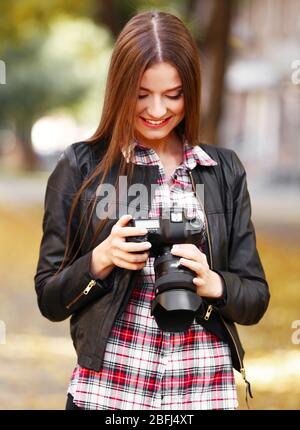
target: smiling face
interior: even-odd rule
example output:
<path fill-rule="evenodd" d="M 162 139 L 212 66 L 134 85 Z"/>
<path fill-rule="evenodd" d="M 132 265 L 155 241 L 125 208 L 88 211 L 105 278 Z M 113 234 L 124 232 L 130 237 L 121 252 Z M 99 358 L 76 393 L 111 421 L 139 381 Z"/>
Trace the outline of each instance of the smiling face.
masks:
<path fill-rule="evenodd" d="M 148 146 L 156 146 L 174 138 L 174 128 L 181 122 L 184 117 L 184 99 L 181 79 L 175 67 L 168 63 L 159 63 L 152 66 L 145 71 L 141 80 L 138 100 L 136 106 L 135 133 L 140 142 Z"/>

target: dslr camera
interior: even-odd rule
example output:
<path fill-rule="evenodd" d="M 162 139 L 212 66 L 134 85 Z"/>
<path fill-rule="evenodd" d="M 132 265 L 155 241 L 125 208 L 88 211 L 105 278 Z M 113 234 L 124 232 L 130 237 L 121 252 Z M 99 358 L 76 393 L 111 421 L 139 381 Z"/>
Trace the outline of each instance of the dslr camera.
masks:
<path fill-rule="evenodd" d="M 147 229 L 147 234 L 143 236 L 137 236 L 127 237 L 126 240 L 132 242 L 138 242 L 149 241 L 152 246 L 149 251 L 149 256 L 154 257 L 155 284 L 155 297 L 151 304 L 151 312 L 161 330 L 171 332 L 177 332 L 186 331 L 193 321 L 197 312 L 202 306 L 202 299 L 196 292 L 196 287 L 193 283 L 195 272 L 184 266 L 180 265 L 179 261 L 180 257 L 175 256 L 171 254 L 171 249 L 174 244 L 192 243 L 197 246 L 201 241 L 204 230 L 203 222 L 198 219 L 187 219 L 183 210 L 178 211 L 168 212 L 168 216 L 162 216 L 158 218 L 144 219 L 130 219 L 128 226 L 138 227 Z"/>

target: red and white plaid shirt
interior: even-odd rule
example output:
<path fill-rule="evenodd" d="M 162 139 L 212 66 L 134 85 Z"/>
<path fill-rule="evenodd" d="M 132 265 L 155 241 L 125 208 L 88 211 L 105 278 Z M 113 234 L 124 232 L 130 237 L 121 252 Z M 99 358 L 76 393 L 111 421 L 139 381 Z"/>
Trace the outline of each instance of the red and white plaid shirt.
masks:
<path fill-rule="evenodd" d="M 106 350 L 102 366 L 99 372 L 86 369 L 77 365 L 74 369 L 68 391 L 72 395 L 77 406 L 84 409 L 162 410 L 235 409 L 238 404 L 230 351 L 228 345 L 206 330 L 194 320 L 187 332 L 174 333 L 161 331 L 150 311 L 150 304 L 154 297 L 154 286 L 155 278 L 153 264 L 155 258 L 149 257 L 136 285 L 133 290 L 125 311 L 115 322 L 106 346 Z M 195 168 L 196 164 L 208 166 L 218 164 L 199 147 L 191 147 L 185 139 L 183 145 L 183 162 L 175 170 L 168 181 L 158 156 L 154 150 L 141 145 L 136 141 L 132 141 L 133 155 L 133 162 L 142 165 L 159 165 L 158 187 L 148 217 L 157 217 L 161 208 L 165 207 L 170 208 L 175 204 L 180 206 L 193 217 L 197 216 L 204 221 L 200 205 L 193 192 L 187 170 Z M 198 246 L 202 251 L 203 243 Z"/>

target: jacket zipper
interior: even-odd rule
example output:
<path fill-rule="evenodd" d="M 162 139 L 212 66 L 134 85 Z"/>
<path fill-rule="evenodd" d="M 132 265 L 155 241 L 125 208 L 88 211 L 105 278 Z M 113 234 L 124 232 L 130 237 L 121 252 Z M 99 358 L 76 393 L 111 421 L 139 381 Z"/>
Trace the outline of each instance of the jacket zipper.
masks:
<path fill-rule="evenodd" d="M 213 306 L 210 304 L 208 307 L 204 317 L 205 320 L 207 321 L 209 318 L 213 309 Z"/>
<path fill-rule="evenodd" d="M 205 220 L 207 228 L 208 245 L 211 267 L 212 271 L 213 269 L 212 249 L 211 244 L 210 233 L 208 221 L 205 210 L 204 205 L 201 200 L 197 193 L 193 176 L 191 170 L 189 170 L 189 173 L 194 191 L 196 196 L 197 197 L 204 215 Z M 233 342 L 240 365 L 240 372 L 248 388 L 250 396 L 252 399 L 252 395 L 250 385 L 246 378 L 246 372 L 235 341 L 228 327 L 221 314 L 219 313 L 220 316 L 224 324 L 226 329 L 230 336 Z M 207 309 L 206 313 L 204 317 L 205 320 L 208 320 L 213 309 L 213 305 L 209 305 Z"/>
<path fill-rule="evenodd" d="M 194 179 L 192 175 L 191 170 L 189 170 L 189 174 L 191 179 L 193 189 L 197 198 L 199 202 L 204 215 L 205 221 L 207 228 L 208 244 L 210 260 L 211 264 L 211 268 L 213 269 L 212 251 L 211 244 L 210 234 L 208 222 L 204 206 L 196 190 Z"/>
<path fill-rule="evenodd" d="M 243 365 L 243 363 L 238 352 L 238 348 L 237 348 L 235 340 L 231 333 L 229 328 L 222 315 L 219 312 L 219 315 L 226 329 L 229 334 L 234 345 L 235 349 L 237 353 L 238 358 L 240 365 L 240 372 L 245 382 L 249 382 L 246 379 L 246 373 L 245 369 Z M 251 396 L 252 398 L 252 395 Z"/>
<path fill-rule="evenodd" d="M 200 204 L 202 211 L 204 215 L 205 221 L 207 228 L 207 235 L 208 241 L 209 255 L 210 259 L 211 267 L 213 270 L 213 265 L 212 252 L 210 234 L 208 222 L 205 210 L 201 200 L 197 193 L 195 185 L 193 176 L 192 175 L 191 170 L 189 170 L 189 174 L 191 179 L 193 189 L 198 200 Z M 206 311 L 204 318 L 206 321 L 210 319 L 209 318 L 213 310 L 213 306 L 209 305 Z"/>
<path fill-rule="evenodd" d="M 226 329 L 229 334 L 234 345 L 235 349 L 237 353 L 238 358 L 240 365 L 240 372 L 244 381 L 246 385 L 246 402 L 249 409 L 248 398 L 247 394 L 249 393 L 250 397 L 253 398 L 250 382 L 247 380 L 246 375 L 246 371 L 243 365 L 243 363 L 238 352 L 237 346 L 236 345 L 235 340 L 230 331 L 227 324 L 221 314 L 219 312 L 219 315 Z"/>
<path fill-rule="evenodd" d="M 92 288 L 93 288 L 96 283 L 96 281 L 95 280 L 91 280 L 82 292 L 73 299 L 70 303 L 66 305 L 67 310 L 68 309 L 75 303 L 84 295 L 88 295 L 88 294 Z"/>

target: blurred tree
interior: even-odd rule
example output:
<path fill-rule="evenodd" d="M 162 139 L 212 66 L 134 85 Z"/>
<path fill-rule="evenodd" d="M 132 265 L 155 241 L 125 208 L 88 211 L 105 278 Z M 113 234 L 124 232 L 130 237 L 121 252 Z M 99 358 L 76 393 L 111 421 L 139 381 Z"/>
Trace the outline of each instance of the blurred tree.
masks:
<path fill-rule="evenodd" d="M 93 0 L 91 9 L 92 13 L 92 17 L 98 25 L 105 25 L 111 32 L 114 38 L 116 38 L 126 23 L 136 12 L 138 7 L 139 1 L 137 0 L 126 1 L 122 0 Z"/>
<path fill-rule="evenodd" d="M 68 15 L 84 14 L 87 9 L 84 0 L 52 0 L 44 3 L 37 0 L 15 0 L 11 2 L 2 2 L 0 18 L 0 58 L 6 63 L 6 70 L 7 84 L 0 87 L 0 103 L 2 107 L 0 114 L 0 125 L 13 129 L 16 134 L 16 143 L 22 166 L 26 169 L 32 169 L 38 166 L 38 159 L 32 147 L 30 135 L 32 126 L 35 120 L 52 108 L 73 103 L 83 95 L 85 85 L 68 76 L 68 69 L 71 65 L 70 61 L 52 60 L 45 61 L 41 55 L 45 41 L 53 19 L 68 10 Z"/>
<path fill-rule="evenodd" d="M 33 37 L 34 33 L 47 32 L 51 24 L 53 19 L 62 14 L 66 14 L 71 17 L 86 16 L 90 16 L 89 7 L 92 0 L 50 0 L 46 1 L 34 0 L 14 0 L 9 2 L 1 1 L 0 28 L 0 56 L 2 55 L 2 51 L 9 46 L 16 46 Z"/>
<path fill-rule="evenodd" d="M 203 64 L 202 71 L 203 85 L 202 87 L 204 99 L 203 110 L 201 118 L 202 124 L 202 140 L 214 144 L 218 144 L 218 125 L 221 117 L 224 88 L 224 81 L 226 68 L 230 53 L 230 30 L 235 0 L 188 0 L 186 3 L 186 19 L 190 24 L 191 30 L 195 38 L 199 48 Z"/>
<path fill-rule="evenodd" d="M 106 26 L 115 39 L 126 22 L 137 12 L 154 8 L 171 12 L 181 16 L 194 35 L 204 60 L 203 88 L 206 101 L 202 116 L 202 128 L 203 140 L 213 143 L 217 143 L 217 129 L 221 111 L 225 69 L 228 55 L 228 40 L 233 0 L 93 0 L 51 0 L 44 2 L 37 0 L 15 0 L 1 5 L 0 26 L 0 58 L 6 62 L 7 70 L 7 84 L 0 88 L 0 103 L 5 107 L 0 114 L 0 122 L 14 123 L 18 133 L 20 146 L 22 145 L 28 167 L 35 165 L 35 157 L 30 144 L 29 134 L 34 120 L 52 108 L 62 105 L 66 106 L 73 103 L 83 96 L 85 84 L 69 77 L 68 71 L 73 68 L 67 59 L 40 61 L 39 52 L 53 21 L 58 16 L 64 14 L 73 17 L 87 17 L 100 26 Z"/>
<path fill-rule="evenodd" d="M 45 40 L 41 34 L 40 37 L 19 45 L 13 49 L 7 49 L 4 56 L 7 66 L 7 83 L 0 88 L 0 125 L 12 129 L 16 136 L 16 142 L 24 169 L 32 169 L 38 166 L 38 161 L 31 144 L 31 129 L 33 124 L 37 119 L 56 107 L 73 105 L 80 100 L 88 89 L 88 83 L 78 77 L 74 72 L 74 59 L 49 57 L 45 60 L 42 54 Z"/>

